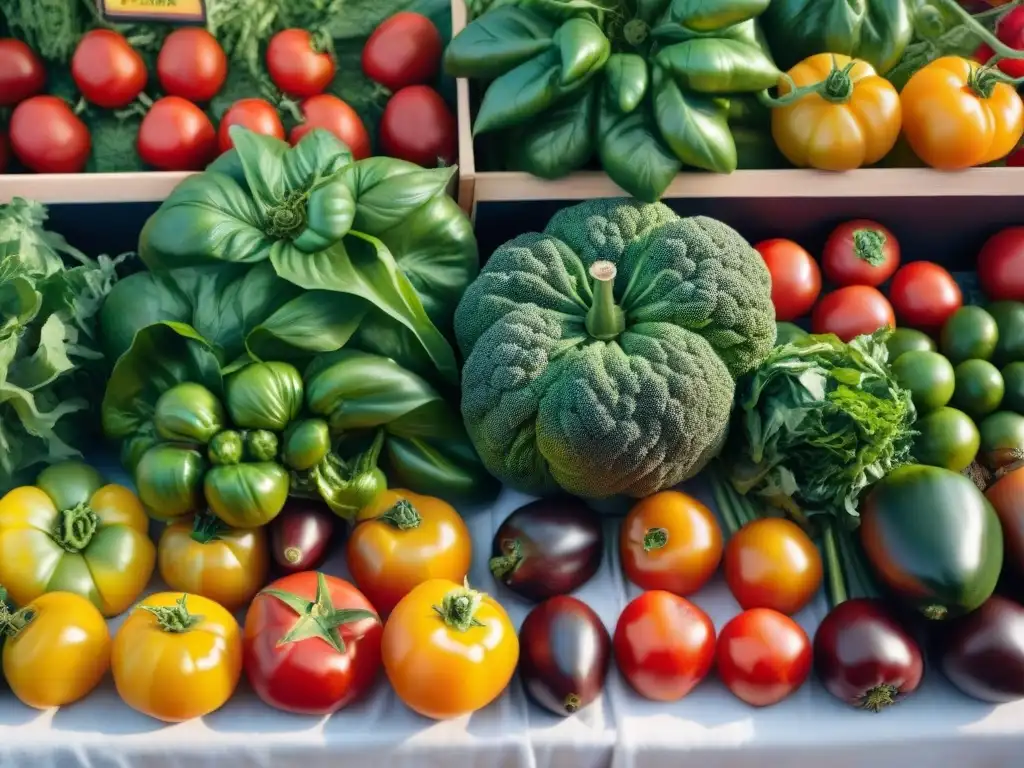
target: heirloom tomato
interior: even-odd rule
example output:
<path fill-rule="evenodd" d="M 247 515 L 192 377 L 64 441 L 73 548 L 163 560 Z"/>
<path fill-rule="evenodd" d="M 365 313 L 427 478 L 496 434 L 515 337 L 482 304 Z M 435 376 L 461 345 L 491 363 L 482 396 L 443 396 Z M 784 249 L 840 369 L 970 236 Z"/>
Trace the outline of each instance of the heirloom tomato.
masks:
<path fill-rule="evenodd" d="M 962 292 L 952 275 L 940 265 L 931 262 L 917 261 L 904 265 L 895 273 L 889 287 L 889 297 L 897 318 L 901 324 L 931 332 L 939 330 L 944 324 L 962 305 Z"/>
<path fill-rule="evenodd" d="M 723 546 L 722 533 L 714 513 L 697 499 L 676 490 L 666 490 L 645 498 L 633 506 L 623 523 L 620 535 L 620 556 L 626 576 L 635 584 L 646 590 L 661 589 L 683 596 L 697 592 L 716 571 L 722 556 Z"/>
<path fill-rule="evenodd" d="M 627 605 L 620 616 L 614 634 L 614 652 L 617 665 L 625 678 L 636 691 L 646 698 L 657 701 L 675 701 L 689 693 L 709 672 L 713 664 L 715 651 L 715 631 L 713 623 L 704 611 L 686 599 L 663 590 L 652 590 L 642 594 Z"/>
<path fill-rule="evenodd" d="M 770 608 L 786 614 L 792 614 L 803 608 L 817 592 L 821 584 L 823 570 L 821 557 L 815 544 L 799 526 L 787 519 L 767 517 L 753 520 L 742 527 L 732 537 L 725 548 L 724 567 L 726 580 L 732 594 L 743 609 L 759 607 Z"/>
<path fill-rule="evenodd" d="M 115 686 L 124 702 L 137 711 L 164 722 L 181 722 L 206 715 L 220 708 L 232 695 L 240 679 L 242 668 L 242 643 L 238 623 L 225 607 L 199 595 L 163 592 L 150 596 L 137 605 L 127 616 L 114 638 L 111 664 Z"/>
<path fill-rule="evenodd" d="M 157 72 L 161 86 L 166 93 L 199 103 L 208 102 L 219 92 L 227 77 L 228 61 L 225 53 L 216 38 L 205 29 L 197 27 L 184 27 L 174 31 L 165 39 L 157 59 Z"/>
<path fill-rule="evenodd" d="M 778 100 L 783 103 L 772 110 L 772 134 L 780 151 L 793 165 L 833 171 L 845 171 L 876 163 L 889 153 L 899 136 L 901 124 L 900 97 L 893 85 L 878 75 L 869 63 L 840 54 L 821 53 L 811 56 L 794 66 L 780 83 Z M 793 84 L 800 90 L 792 91 Z"/>
<path fill-rule="evenodd" d="M 160 537 L 158 548 L 158 564 L 161 577 L 173 591 L 194 593 L 210 599 L 233 611 L 244 608 L 266 582 L 269 566 L 266 531 L 262 528 L 242 529 L 230 528 L 214 515 L 205 512 L 191 520 L 186 519 L 169 524 Z"/>
<path fill-rule="evenodd" d="M 916 72 L 905 85 L 900 96 L 903 113 L 903 130 L 911 149 L 925 164 L 941 170 L 957 170 L 986 164 L 1003 158 L 1011 152 L 1024 133 L 1024 105 L 1014 86 L 1000 81 L 999 71 L 982 67 L 974 61 L 955 56 L 946 56 L 937 59 Z"/>
<path fill-rule="evenodd" d="M 859 335 L 869 334 L 884 327 L 895 327 L 896 321 L 892 306 L 883 294 L 875 288 L 864 285 L 850 285 L 836 290 L 824 296 L 812 312 L 811 326 L 814 334 L 832 333 L 847 342 Z"/>
<path fill-rule="evenodd" d="M 46 72 L 44 64 L 37 54 L 25 43 L 13 38 L 0 38 L 0 108 L 12 107 L 24 100 L 43 92 L 46 82 Z"/>
<path fill-rule="evenodd" d="M 830 235 L 823 249 L 822 268 L 826 278 L 837 286 L 862 285 L 877 287 L 889 279 L 900 264 L 900 247 L 893 233 L 881 224 L 870 220 L 858 219 L 840 224 Z"/>
<path fill-rule="evenodd" d="M 461 517 L 451 505 L 437 498 L 419 495 L 406 490 L 386 490 L 359 513 L 356 525 L 347 542 L 347 562 L 355 582 L 382 616 L 387 616 L 402 598 L 418 585 L 432 579 L 445 579 L 460 583 L 466 578 L 470 564 L 471 542 L 469 532 Z"/>
<path fill-rule="evenodd" d="M 771 275 L 771 296 L 778 322 L 800 319 L 810 311 L 818 297 L 821 289 L 821 274 L 817 263 L 805 249 L 791 240 L 776 238 L 757 243 L 754 247 L 761 255 Z"/>
<path fill-rule="evenodd" d="M 489 596 L 447 579 L 433 579 L 417 586 L 398 603 L 385 625 L 382 646 L 383 664 L 391 685 L 404 703 L 419 714 L 437 720 L 459 717 L 480 709 L 494 701 L 505 690 L 518 663 L 519 643 L 516 632 L 505 610 Z"/>
<path fill-rule="evenodd" d="M 146 86 L 148 78 L 146 65 L 140 53 L 131 46 L 124 36 L 115 31 L 107 29 L 97 29 L 88 32 L 82 37 L 74 53 L 71 63 L 71 73 L 79 91 L 88 102 L 105 109 L 119 109 L 127 106 L 137 98 Z"/>
<path fill-rule="evenodd" d="M 323 715 L 335 712 L 358 698 L 370 688 L 380 671 L 382 627 L 378 615 L 363 594 L 347 581 L 321 573 L 308 571 L 288 575 L 274 582 L 258 594 L 247 613 L 244 631 L 244 667 L 249 681 L 260 698 L 270 706 L 298 714 Z"/>
<path fill-rule="evenodd" d="M 25 705 L 41 709 L 68 705 L 83 698 L 97 686 L 110 667 L 111 642 L 107 624 L 97 608 L 86 598 L 66 592 L 52 592 L 39 597 L 13 613 L 4 606 L 0 606 L 0 632 L 7 637 L 2 650 L 3 672 L 12 691 Z"/>
<path fill-rule="evenodd" d="M 82 463 L 71 461 L 51 466 L 39 474 L 35 486 L 16 487 L 0 500 L 0 580 L 16 604 L 25 605 L 46 592 L 72 592 L 89 600 L 106 616 L 115 616 L 126 610 L 138 597 L 149 582 L 155 565 L 156 551 L 148 535 L 149 521 L 138 498 L 124 486 L 106 483 L 96 470 Z"/>
<path fill-rule="evenodd" d="M 755 608 L 741 613 L 726 624 L 719 635 L 716 652 L 716 663 L 718 674 L 731 692 L 744 702 L 753 706 L 766 706 L 777 703 L 799 688 L 806 680 L 812 668 L 812 646 L 806 632 L 792 619 L 776 611 L 765 608 Z"/>

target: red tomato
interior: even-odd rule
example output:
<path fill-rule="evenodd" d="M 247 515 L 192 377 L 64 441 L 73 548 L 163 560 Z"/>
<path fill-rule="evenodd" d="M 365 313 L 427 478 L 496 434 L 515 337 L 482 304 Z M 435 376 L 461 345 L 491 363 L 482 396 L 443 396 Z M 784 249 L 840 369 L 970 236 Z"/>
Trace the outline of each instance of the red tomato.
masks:
<path fill-rule="evenodd" d="M 688 693 L 710 672 L 715 652 L 715 632 L 713 622 L 700 608 L 684 598 L 663 590 L 646 591 L 628 604 L 619 617 L 614 636 L 614 652 L 617 665 L 631 686 L 644 697 L 657 701 L 676 701 Z"/>
<path fill-rule="evenodd" d="M 937 331 L 953 313 L 962 306 L 962 292 L 950 273 L 942 267 L 932 262 L 919 261 L 906 264 L 895 273 L 889 288 L 889 297 L 901 324 L 927 331 Z"/>
<path fill-rule="evenodd" d="M 14 106 L 28 98 L 42 92 L 46 82 L 46 72 L 42 61 L 26 43 L 12 38 L 0 38 L 0 108 Z"/>
<path fill-rule="evenodd" d="M 277 110 L 268 102 L 262 99 L 254 98 L 238 100 L 226 111 L 220 122 L 218 130 L 218 151 L 222 153 L 234 147 L 229 132 L 230 127 L 236 125 L 242 126 L 256 133 L 274 137 L 285 140 L 285 131 Z"/>
<path fill-rule="evenodd" d="M 440 33 L 429 19 L 417 13 L 405 11 L 397 13 L 380 24 L 366 42 L 362 55 L 362 68 L 367 77 L 393 91 L 413 85 L 431 83 L 439 72 L 443 45 Z"/>
<path fill-rule="evenodd" d="M 72 76 L 83 97 L 92 104 L 107 109 L 115 109 L 125 107 L 137 98 L 147 84 L 148 75 L 145 63 L 141 56 L 122 35 L 112 30 L 99 29 L 88 32 L 83 36 L 74 53 L 71 64 Z"/>
<path fill-rule="evenodd" d="M 807 634 L 796 622 L 779 612 L 765 608 L 754 608 L 741 613 L 728 622 L 719 635 L 716 656 L 718 674 L 732 693 L 743 701 L 753 706 L 767 706 L 781 701 L 802 685 L 810 674 L 812 663 L 812 646 Z"/>
<path fill-rule="evenodd" d="M 812 316 L 812 332 L 816 334 L 833 333 L 844 341 L 849 341 L 859 335 L 872 333 L 885 326 L 895 327 L 896 322 L 892 306 L 882 293 L 872 286 L 854 285 L 838 289 L 824 296 L 814 309 Z"/>
<path fill-rule="evenodd" d="M 9 126 L 9 139 L 14 154 L 24 166 L 37 173 L 77 173 L 84 170 L 91 147 L 91 137 L 87 128 L 63 100 L 54 96 L 34 96 L 22 102 L 14 109 Z"/>
<path fill-rule="evenodd" d="M 990 300 L 1005 300 L 1024 301 L 1024 227 L 1018 226 L 1004 229 L 989 238 L 982 248 L 977 259 L 977 268 L 982 288 Z"/>
<path fill-rule="evenodd" d="M 822 258 L 822 268 L 826 278 L 837 286 L 862 285 L 877 287 L 890 278 L 899 266 L 900 250 L 898 242 L 890 230 L 875 221 L 859 219 L 840 224 L 831 234 L 824 247 Z"/>
<path fill-rule="evenodd" d="M 821 290 L 821 275 L 818 265 L 810 254 L 794 241 L 776 238 L 760 242 L 754 246 L 764 260 L 772 279 L 772 300 L 776 314 L 776 319 L 780 321 L 792 321 L 804 316 L 811 310 Z"/>
<path fill-rule="evenodd" d="M 221 90 L 227 76 L 228 64 L 226 55 L 219 43 L 207 30 L 197 27 L 186 27 L 175 30 L 167 37 L 162 46 L 157 61 L 157 72 L 161 86 L 166 93 L 199 103 L 208 102 Z"/>
<path fill-rule="evenodd" d="M 328 94 L 321 94 L 304 100 L 301 105 L 304 122 L 292 129 L 289 136 L 290 143 L 294 145 L 313 128 L 322 128 L 331 132 L 348 146 L 356 160 L 364 159 L 371 154 L 370 139 L 365 127 L 355 110 L 339 98 Z"/>
<path fill-rule="evenodd" d="M 207 115 L 191 102 L 176 96 L 168 96 L 156 101 L 145 116 L 140 127 L 137 143 L 139 155 L 148 164 L 163 171 L 187 171 L 202 170 L 217 155 L 217 135 Z"/>
<path fill-rule="evenodd" d="M 1019 147 L 1009 154 L 1005 160 L 1006 167 L 1020 167 L 1024 166 L 1024 148 Z"/>
<path fill-rule="evenodd" d="M 243 634 L 243 661 L 246 674 L 254 690 L 265 703 L 282 710 L 300 714 L 323 715 L 335 712 L 357 699 L 372 686 L 381 668 L 382 627 L 378 616 L 364 596 L 349 582 L 317 572 L 306 571 L 289 575 L 274 582 L 257 594 L 247 613 Z"/>
<path fill-rule="evenodd" d="M 1024 51 L 1024 7 L 1019 6 L 1011 10 L 999 20 L 995 30 L 997 38 L 1009 47 L 1019 51 Z M 999 68 L 1010 77 L 1017 78 L 1024 76 L 1024 60 L 1004 59 L 998 63 Z M 994 51 L 986 43 L 982 43 L 976 51 L 973 57 L 980 63 L 987 63 L 994 55 Z"/>
<path fill-rule="evenodd" d="M 455 163 L 458 146 L 456 119 L 441 96 L 429 86 L 416 85 L 401 89 L 387 103 L 380 124 L 380 147 L 384 154 L 430 168 Z"/>
<path fill-rule="evenodd" d="M 336 74 L 336 67 L 332 56 L 321 47 L 310 33 L 303 29 L 288 29 L 275 34 L 269 42 L 266 54 L 267 67 L 273 83 L 287 95 L 297 98 L 306 98 L 323 93 Z"/>

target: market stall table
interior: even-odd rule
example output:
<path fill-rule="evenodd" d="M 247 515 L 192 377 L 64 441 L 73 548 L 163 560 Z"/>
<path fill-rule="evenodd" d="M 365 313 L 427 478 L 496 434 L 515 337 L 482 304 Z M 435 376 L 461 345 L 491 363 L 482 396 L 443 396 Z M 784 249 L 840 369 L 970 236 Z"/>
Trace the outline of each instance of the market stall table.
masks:
<path fill-rule="evenodd" d="M 1019 766 L 1024 745 L 1024 701 L 996 707 L 969 700 L 950 687 L 935 668 L 927 669 L 925 682 L 913 697 L 878 715 L 855 711 L 831 697 L 813 680 L 777 706 L 756 710 L 739 701 L 712 675 L 683 700 L 669 704 L 645 701 L 636 695 L 612 667 L 602 699 L 573 717 L 561 719 L 528 702 L 518 678 L 494 704 L 468 717 L 438 724 L 411 713 L 382 678 L 369 698 L 329 718 L 291 716 L 264 705 L 244 682 L 224 709 L 200 720 L 168 726 L 134 712 L 121 702 L 109 677 L 91 696 L 74 706 L 40 713 L 22 706 L 9 692 L 0 693 L 0 768 L 339 768 L 375 765 L 402 768 L 657 768 L 690 764 L 702 768 L 751 768 L 755 766 L 852 768 L 886 763 L 933 768 L 995 768 Z M 497 596 L 518 626 L 532 606 L 495 583 L 487 568 L 491 536 L 506 516 L 530 498 L 507 490 L 490 506 L 463 509 L 476 545 L 470 583 Z M 623 607 L 641 591 L 621 576 L 617 546 L 618 518 L 607 518 L 605 557 L 600 573 L 575 594 L 597 611 L 611 632 Z M 739 609 L 719 576 L 693 598 L 721 628 Z M 795 617 L 810 634 L 827 612 L 823 596 Z M 340 552 L 324 566 L 325 572 L 348 577 Z M 710 504 L 710 493 L 696 481 L 686 489 Z"/>

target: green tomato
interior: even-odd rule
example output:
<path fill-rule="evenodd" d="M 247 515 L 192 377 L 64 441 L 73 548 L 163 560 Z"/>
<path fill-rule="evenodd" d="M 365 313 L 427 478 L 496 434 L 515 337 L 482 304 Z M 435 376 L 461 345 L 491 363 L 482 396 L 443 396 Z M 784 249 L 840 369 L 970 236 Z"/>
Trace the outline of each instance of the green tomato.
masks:
<path fill-rule="evenodd" d="M 273 432 L 266 430 L 252 430 L 247 433 L 245 439 L 245 448 L 246 458 L 251 461 L 262 462 L 273 461 L 277 455 L 279 443 L 277 436 Z"/>
<path fill-rule="evenodd" d="M 997 365 L 1003 366 L 1013 362 L 1024 361 L 1024 303 L 1013 301 L 996 301 L 985 307 L 995 320 L 998 328 L 998 339 L 992 359 Z"/>
<path fill-rule="evenodd" d="M 957 472 L 961 471 L 971 464 L 978 452 L 980 441 L 979 431 L 972 420 L 964 413 L 953 408 L 942 407 L 918 420 L 914 425 L 919 434 L 915 438 L 912 452 L 918 463 L 941 467 Z"/>
<path fill-rule="evenodd" d="M 211 441 L 208 447 L 208 458 L 213 465 L 232 465 L 241 462 L 243 455 L 243 439 L 242 434 L 234 430 L 226 430 L 217 434 Z"/>
<path fill-rule="evenodd" d="M 905 353 L 913 350 L 932 351 L 936 350 L 936 344 L 928 335 L 916 329 L 904 328 L 896 328 L 885 342 L 889 355 L 888 359 L 890 364 L 896 360 Z"/>
<path fill-rule="evenodd" d="M 915 406 L 919 414 L 923 415 L 947 405 L 954 393 L 955 378 L 953 365 L 944 357 L 933 351 L 912 350 L 903 353 L 892 363 L 891 368 L 893 374 L 900 386 L 910 391 Z"/>
<path fill-rule="evenodd" d="M 1003 410 L 1009 410 L 1024 415 L 1024 362 L 1015 362 L 1006 366 L 1001 371 L 1005 388 L 1003 401 L 1001 405 Z"/>
<path fill-rule="evenodd" d="M 327 454 L 332 446 L 327 422 L 322 419 L 307 419 L 291 424 L 284 434 L 283 460 L 286 465 L 295 470 L 302 471 L 310 470 L 320 462 Z"/>
<path fill-rule="evenodd" d="M 946 322 L 942 330 L 940 341 L 942 353 L 955 365 L 969 359 L 989 360 L 995 351 L 999 334 L 995 318 L 983 308 L 976 306 L 962 306 Z"/>
<path fill-rule="evenodd" d="M 155 403 L 154 422 L 157 433 L 164 439 L 170 441 L 194 442 L 205 444 L 224 428 L 225 416 L 224 409 L 219 399 L 204 386 L 191 382 L 186 382 L 177 385 L 163 393 Z"/>
<path fill-rule="evenodd" d="M 278 464 L 271 462 L 261 462 L 215 467 L 206 474 L 204 485 L 205 497 L 211 511 L 232 528 L 252 528 L 266 525 L 280 513 L 287 499 L 290 485 L 288 472 Z"/>
<path fill-rule="evenodd" d="M 983 360 L 966 360 L 955 367 L 955 390 L 953 394 L 953 404 L 974 418 L 980 418 L 995 411 L 999 406 L 1003 398 L 1005 387 L 1000 371 L 990 362 Z"/>
<path fill-rule="evenodd" d="M 194 513 L 202 507 L 201 492 L 207 465 L 198 450 L 166 444 L 157 444 L 144 453 L 135 470 L 135 482 L 139 497 L 150 516 L 158 520 L 169 521 Z"/>
<path fill-rule="evenodd" d="M 297 417 L 303 406 L 304 389 L 301 375 L 293 365 L 280 362 L 250 364 L 232 376 L 227 383 L 227 403 L 228 411 L 235 426 L 247 429 L 264 429 L 278 432 L 282 431 Z"/>
<path fill-rule="evenodd" d="M 986 466 L 994 470 L 1011 463 L 1024 459 L 1024 416 L 1007 411 L 998 411 L 985 417 L 979 425 L 980 437 L 980 454 Z"/>

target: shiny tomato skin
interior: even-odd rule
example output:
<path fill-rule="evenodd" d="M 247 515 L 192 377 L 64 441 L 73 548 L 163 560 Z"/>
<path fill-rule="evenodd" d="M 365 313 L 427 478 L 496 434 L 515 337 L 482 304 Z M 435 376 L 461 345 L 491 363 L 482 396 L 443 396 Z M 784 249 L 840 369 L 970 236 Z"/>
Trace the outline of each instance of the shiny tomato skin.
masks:
<path fill-rule="evenodd" d="M 441 96 L 429 86 L 413 85 L 398 91 L 387 103 L 380 124 L 380 147 L 384 154 L 429 168 L 454 164 L 458 148 L 456 119 Z"/>
<path fill-rule="evenodd" d="M 140 127 L 137 142 L 139 156 L 148 164 L 162 171 L 201 171 L 217 155 L 217 134 L 206 114 L 193 103 L 176 96 L 168 96 L 156 101 L 146 114 Z"/>
<path fill-rule="evenodd" d="M 397 13 L 381 23 L 366 42 L 362 55 L 362 69 L 368 78 L 396 92 L 409 86 L 431 83 L 438 74 L 441 60 L 443 44 L 440 33 L 432 22 L 421 14 L 406 11 Z"/>
<path fill-rule="evenodd" d="M 986 241 L 977 258 L 977 269 L 982 288 L 989 299 L 994 301 L 1001 300 L 1024 301 L 1024 227 L 1016 226 L 1006 228 L 995 234 Z M 1018 9 L 1024 11 L 1024 7 Z"/>
<path fill-rule="evenodd" d="M 178 28 L 165 39 L 157 59 L 157 73 L 161 86 L 167 95 L 173 95 L 198 103 L 208 102 L 220 91 L 227 77 L 228 63 L 226 55 L 219 43 L 206 29 L 195 27 Z"/>
<path fill-rule="evenodd" d="M 963 304 L 961 290 L 949 272 L 937 264 L 924 260 L 903 265 L 895 274 L 889 288 L 889 297 L 900 324 L 928 332 L 938 331 L 946 321 Z"/>
<path fill-rule="evenodd" d="M 859 335 L 872 333 L 885 326 L 895 327 L 896 321 L 892 306 L 882 293 L 870 286 L 854 285 L 841 288 L 824 296 L 814 309 L 811 322 L 813 334 L 832 333 L 847 342 Z"/>
<path fill-rule="evenodd" d="M 348 146 L 355 160 L 360 160 L 369 157 L 371 153 L 370 137 L 361 119 L 354 109 L 342 100 L 329 94 L 320 94 L 304 100 L 301 105 L 304 122 L 294 127 L 289 134 L 289 141 L 292 145 L 296 144 L 310 131 L 316 128 L 328 130 Z"/>
<path fill-rule="evenodd" d="M 122 35 L 112 30 L 98 29 L 86 33 L 78 44 L 71 62 L 72 75 L 79 90 L 85 99 L 96 106 L 107 109 L 123 108 L 135 100 L 146 86 L 148 74 L 144 60 Z"/>
<path fill-rule="evenodd" d="M 716 651 L 716 661 L 718 674 L 728 689 L 739 699 L 752 706 L 768 706 L 779 702 L 795 691 L 806 681 L 812 666 L 812 646 L 806 632 L 792 619 L 776 611 L 765 608 L 754 608 L 741 613 L 728 622 L 719 634 Z"/>
<path fill-rule="evenodd" d="M 225 152 L 234 147 L 229 131 L 231 126 L 240 125 L 258 134 L 268 135 L 285 141 L 285 131 L 280 117 L 276 109 L 267 101 L 257 98 L 251 98 L 238 100 L 226 111 L 220 121 L 217 136 L 219 153 Z"/>
<path fill-rule="evenodd" d="M 378 618 L 364 618 L 341 624 L 339 630 L 344 646 L 342 653 L 321 638 L 313 637 L 282 643 L 282 639 L 294 628 L 300 617 L 293 609 L 271 594 L 271 590 L 289 593 L 311 602 L 317 597 L 318 578 L 324 578 L 334 610 L 361 609 L 377 615 L 369 602 L 355 586 L 343 579 L 307 571 L 289 575 L 275 581 L 257 595 L 248 611 L 243 632 L 243 664 L 247 677 L 260 698 L 270 706 L 296 714 L 323 715 L 335 712 L 356 700 L 372 687 L 381 669 L 381 641 L 383 629 Z"/>
<path fill-rule="evenodd" d="M 840 224 L 830 235 L 824 247 L 822 257 L 822 269 L 826 278 L 835 286 L 862 285 L 878 287 L 893 275 L 900 263 L 900 250 L 898 241 L 890 230 L 875 221 L 857 219 Z M 881 244 L 876 240 L 881 236 Z"/>
<path fill-rule="evenodd" d="M 310 32 L 303 29 L 286 29 L 274 35 L 267 46 L 266 57 L 268 71 L 273 82 L 285 94 L 294 98 L 307 98 L 323 93 L 336 74 L 335 62 L 329 53 L 320 49 Z"/>
<path fill-rule="evenodd" d="M 616 663 L 625 678 L 639 694 L 651 700 L 667 702 L 682 699 L 708 674 L 713 664 L 715 652 L 715 631 L 713 623 L 704 611 L 686 599 L 663 590 L 652 590 L 642 594 L 627 605 L 618 619 L 613 641 Z"/>
<path fill-rule="evenodd" d="M 772 284 L 772 300 L 778 321 L 791 321 L 801 318 L 809 312 L 817 299 L 821 289 L 821 273 L 818 265 L 810 254 L 796 243 L 790 240 L 776 238 L 757 243 L 754 247 L 762 256 L 771 276 Z"/>
<path fill-rule="evenodd" d="M 9 126 L 9 139 L 13 153 L 25 167 L 37 173 L 76 173 L 84 171 L 91 147 L 91 137 L 87 127 L 72 111 L 64 100 L 52 96 L 44 95 L 32 97 L 20 103 L 13 112 Z"/>
<path fill-rule="evenodd" d="M 46 72 L 43 62 L 27 44 L 14 38 L 0 38 L 0 108 L 12 107 L 25 100 L 42 92 L 46 83 Z"/>

